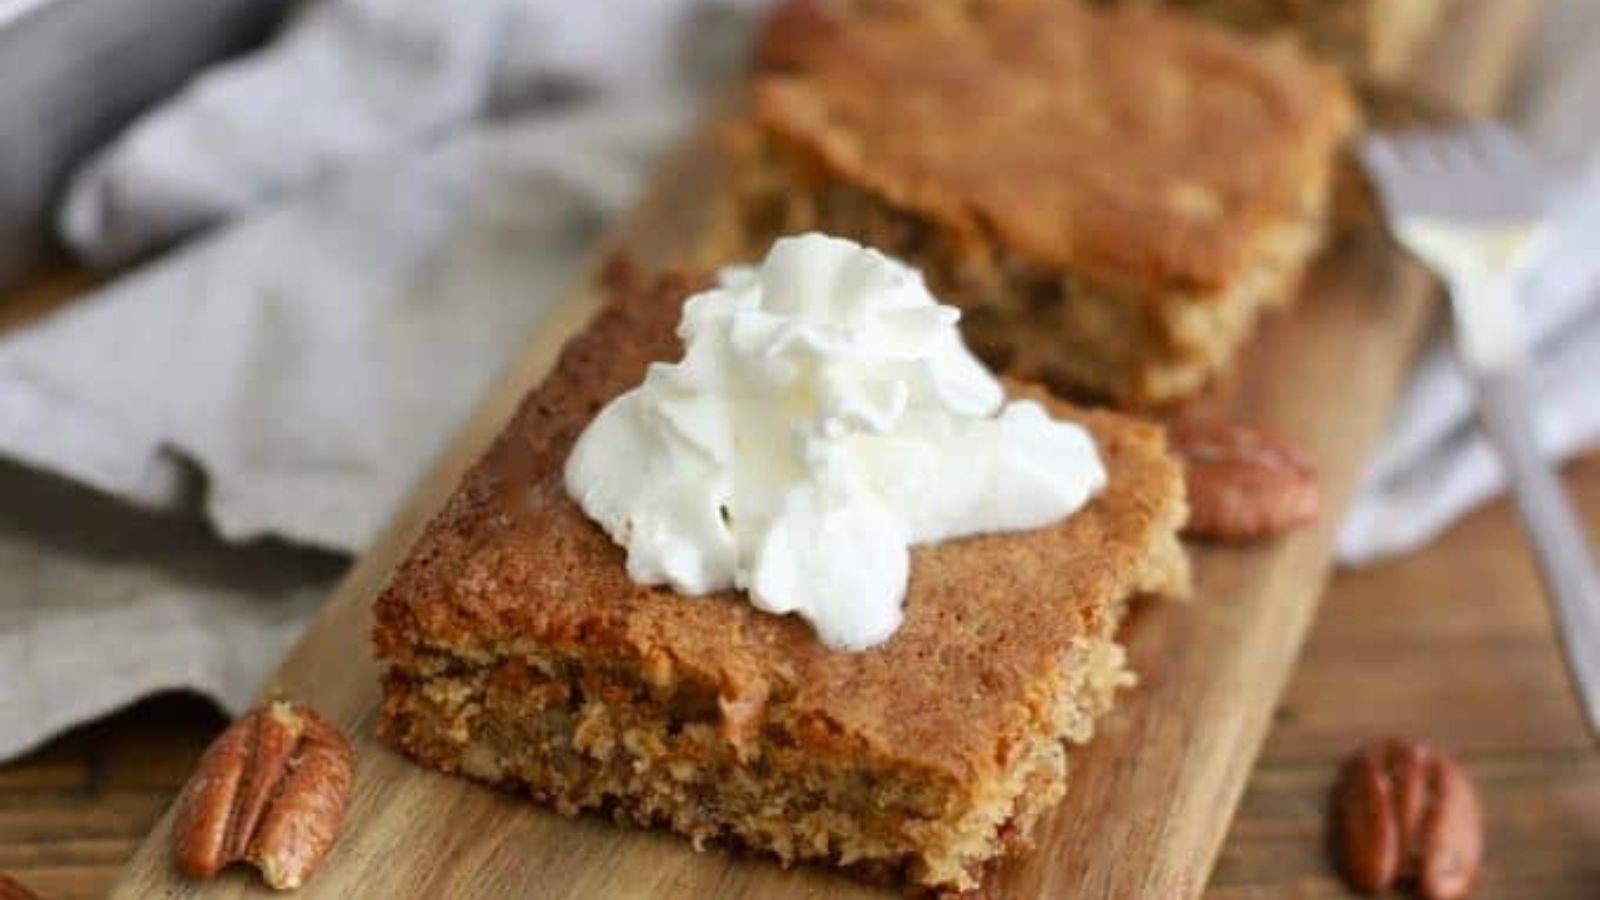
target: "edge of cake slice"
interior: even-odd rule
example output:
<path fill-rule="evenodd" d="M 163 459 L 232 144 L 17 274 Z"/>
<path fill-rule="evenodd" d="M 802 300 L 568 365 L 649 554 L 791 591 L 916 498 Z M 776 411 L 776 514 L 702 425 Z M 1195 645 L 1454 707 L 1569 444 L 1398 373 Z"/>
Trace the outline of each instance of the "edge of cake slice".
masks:
<path fill-rule="evenodd" d="M 1230 365 L 1264 310 L 1293 300 L 1302 274 L 1323 241 L 1338 151 L 1354 123 L 1355 107 L 1337 73 L 1283 43 L 1258 43 L 1183 16 L 1151 10 L 1098 10 L 1052 0 L 918 5 L 813 1 L 781 6 L 762 41 L 749 119 L 729 137 L 737 196 L 727 229 L 734 252 L 752 256 L 779 234 L 815 229 L 850 236 L 922 268 L 936 294 L 967 311 L 962 328 L 975 350 L 996 368 L 1068 394 L 1148 407 L 1189 396 Z"/>

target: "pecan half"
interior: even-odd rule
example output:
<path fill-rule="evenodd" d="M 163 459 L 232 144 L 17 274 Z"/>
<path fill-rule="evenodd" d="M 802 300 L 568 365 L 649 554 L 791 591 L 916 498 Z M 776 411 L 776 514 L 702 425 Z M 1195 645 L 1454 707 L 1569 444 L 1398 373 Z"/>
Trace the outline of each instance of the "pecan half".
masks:
<path fill-rule="evenodd" d="M 1169 438 L 1175 453 L 1183 461 L 1190 516 L 1184 533 L 1213 539 L 1243 541 L 1276 535 L 1316 519 L 1320 504 L 1314 461 L 1308 451 L 1254 429 L 1234 423 L 1179 421 L 1168 426 Z"/>
<path fill-rule="evenodd" d="M 1365 747 L 1346 763 L 1336 786 L 1334 810 L 1340 868 L 1351 887 L 1368 894 L 1387 889 L 1401 881 L 1411 882 L 1425 900 L 1460 900 L 1468 895 L 1480 869 L 1483 850 L 1483 815 L 1474 786 L 1450 756 L 1422 742 L 1396 739 Z"/>
<path fill-rule="evenodd" d="M 19 883 L 4 873 L 0 873 L 0 900 L 37 900 L 36 895 Z"/>
<path fill-rule="evenodd" d="M 321 716 L 304 706 L 278 701 L 253 709 L 230 726 L 207 750 L 179 799 L 174 826 L 176 865 L 186 876 L 209 880 L 230 863 L 243 861 L 257 867 L 268 886 L 282 891 L 300 887 L 332 845 L 342 822 L 352 781 L 353 753 L 346 738 Z"/>

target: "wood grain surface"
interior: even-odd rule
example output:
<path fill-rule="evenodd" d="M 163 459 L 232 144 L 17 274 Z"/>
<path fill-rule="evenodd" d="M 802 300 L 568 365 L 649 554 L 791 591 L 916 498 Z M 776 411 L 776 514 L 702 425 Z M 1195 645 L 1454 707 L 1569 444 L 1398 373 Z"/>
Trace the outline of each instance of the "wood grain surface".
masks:
<path fill-rule="evenodd" d="M 996 894 L 1002 897 L 1195 897 L 1200 893 L 1316 607 L 1328 564 L 1331 531 L 1426 322 L 1430 293 L 1427 282 L 1371 225 L 1346 235 L 1320 264 L 1297 311 L 1270 323 L 1225 399 L 1237 415 L 1299 438 L 1319 454 L 1328 512 L 1320 527 L 1259 548 L 1197 550 L 1200 598 L 1194 605 L 1147 605 L 1126 632 L 1141 681 L 1088 750 L 1074 755 L 1074 782 L 1063 807 L 1044 824 L 1040 850 L 1001 872 Z M 675 838 L 610 826 L 594 819 L 568 820 L 464 782 L 419 770 L 377 743 L 371 730 L 378 685 L 367 639 L 371 600 L 424 521 L 596 302 L 587 278 L 546 323 L 392 526 L 355 568 L 264 693 L 282 692 L 320 707 L 353 734 L 360 756 L 350 825 L 327 863 L 302 896 L 496 897 L 519 892 L 545 897 L 745 897 L 882 896 L 820 869 L 783 871 L 762 861 L 723 853 L 692 854 Z M 714 141 L 703 133 L 666 167 L 648 198 L 599 253 L 624 247 L 649 266 L 695 257 L 722 184 Z M 1463 9 L 1445 44 L 1452 74 L 1437 90 L 1463 105 L 1484 108 L 1499 91 L 1532 0 L 1474 0 Z M 112 893 L 115 897 L 248 896 L 265 892 L 241 872 L 206 887 L 183 883 L 170 870 L 165 819 L 139 850 Z"/>

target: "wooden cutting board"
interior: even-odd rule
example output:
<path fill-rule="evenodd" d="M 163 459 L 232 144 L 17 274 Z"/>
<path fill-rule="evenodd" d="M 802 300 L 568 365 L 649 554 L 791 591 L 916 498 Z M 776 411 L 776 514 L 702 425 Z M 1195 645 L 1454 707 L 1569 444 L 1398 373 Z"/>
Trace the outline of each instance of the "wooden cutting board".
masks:
<path fill-rule="evenodd" d="M 994 893 L 1001 898 L 1198 898 L 1324 588 L 1335 526 L 1430 316 L 1432 288 L 1370 220 L 1341 237 L 1320 262 L 1295 310 L 1269 322 L 1230 384 L 1209 402 L 1306 443 L 1319 457 L 1326 512 L 1317 527 L 1271 543 L 1245 548 L 1196 547 L 1197 601 L 1191 604 L 1145 604 L 1123 633 L 1141 681 L 1107 720 L 1091 745 L 1072 754 L 1072 782 L 1062 807 L 1043 822 L 1036 851 L 1002 869 Z M 383 535 L 358 562 L 264 691 L 307 701 L 341 724 L 356 744 L 359 766 L 343 838 L 300 896 L 411 898 L 738 898 L 883 897 L 887 894 L 813 867 L 783 870 L 762 859 L 719 851 L 696 853 L 676 837 L 614 826 L 596 818 L 566 819 L 514 797 L 418 768 L 375 740 L 378 673 L 369 642 L 371 601 L 430 515 L 599 302 L 592 264 L 578 286 L 557 306 Z M 595 262 L 623 248 L 649 266 L 693 259 L 725 193 L 714 123 L 689 140 L 664 167 L 639 207 L 596 249 Z M 1469 111 L 1490 110 L 1506 86 L 1539 0 L 1463 0 L 1445 31 L 1419 62 L 1417 88 Z M 268 896 L 250 872 L 239 869 L 206 886 L 183 881 L 170 865 L 170 812 L 135 854 L 112 897 Z"/>

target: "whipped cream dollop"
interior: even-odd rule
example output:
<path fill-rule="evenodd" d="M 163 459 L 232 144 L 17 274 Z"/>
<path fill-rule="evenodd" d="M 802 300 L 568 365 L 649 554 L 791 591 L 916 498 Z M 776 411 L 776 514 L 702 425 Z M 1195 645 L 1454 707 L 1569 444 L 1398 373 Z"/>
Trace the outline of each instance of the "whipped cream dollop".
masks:
<path fill-rule="evenodd" d="M 979 533 L 1038 528 L 1070 516 L 1103 487 L 1107 476 L 1089 432 L 1074 423 L 1055 420 L 1035 401 L 1006 402 L 1001 383 L 966 349 L 957 330 L 958 310 L 935 301 L 918 272 L 876 251 L 843 239 L 811 234 L 778 240 L 761 266 L 723 269 L 716 286 L 687 300 L 678 332 L 686 348 L 681 362 L 651 365 L 642 384 L 606 405 L 578 439 L 565 468 L 569 495 L 625 550 L 630 579 L 694 595 L 738 587 L 762 611 L 799 614 L 834 649 L 860 650 L 887 640 L 901 623 L 912 545 Z"/>

